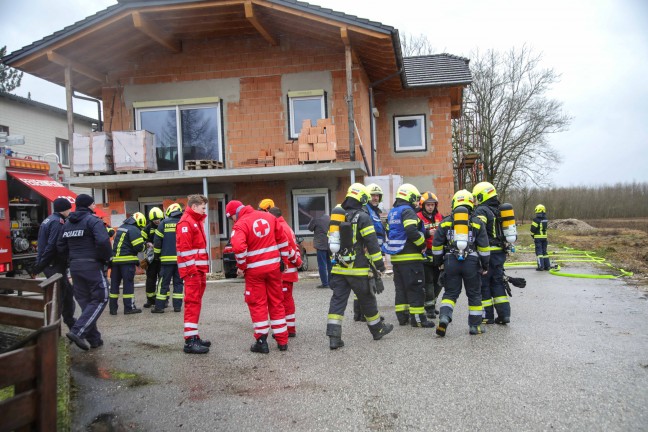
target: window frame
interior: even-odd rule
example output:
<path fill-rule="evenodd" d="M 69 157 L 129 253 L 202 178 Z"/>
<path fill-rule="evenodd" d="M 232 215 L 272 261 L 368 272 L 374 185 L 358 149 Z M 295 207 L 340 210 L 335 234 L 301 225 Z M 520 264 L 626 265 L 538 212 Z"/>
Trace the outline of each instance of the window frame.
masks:
<path fill-rule="evenodd" d="M 288 92 L 287 96 L 288 122 L 288 139 L 298 139 L 300 132 L 295 132 L 295 121 L 293 116 L 295 112 L 294 105 L 294 101 L 299 100 L 311 100 L 320 99 L 320 111 L 322 119 L 328 117 L 327 96 L 326 91 L 322 90 L 311 90 L 307 91 L 300 91 Z"/>
<path fill-rule="evenodd" d="M 426 114 L 410 114 L 406 115 L 393 115 L 394 149 L 395 153 L 418 152 L 424 152 L 428 150 L 427 141 L 427 129 Z M 421 138 L 422 142 L 421 146 L 417 147 L 409 147 L 401 148 L 399 141 L 398 126 L 399 120 L 422 120 Z"/>
<path fill-rule="evenodd" d="M 57 137 L 56 136 L 55 141 L 56 152 L 58 159 L 59 163 L 65 168 L 70 168 L 70 151 L 69 140 Z M 61 148 L 64 143 L 67 147 L 67 163 L 64 163 L 62 156 L 61 156 L 63 152 Z"/>
<path fill-rule="evenodd" d="M 292 189 L 291 193 L 292 201 L 292 220 L 293 230 L 296 236 L 311 236 L 315 234 L 308 230 L 300 230 L 298 222 L 299 221 L 298 212 L 298 201 L 296 198 L 300 196 L 323 196 L 325 200 L 325 213 L 329 215 L 331 210 L 330 203 L 330 190 L 327 188 L 303 188 L 299 189 Z"/>

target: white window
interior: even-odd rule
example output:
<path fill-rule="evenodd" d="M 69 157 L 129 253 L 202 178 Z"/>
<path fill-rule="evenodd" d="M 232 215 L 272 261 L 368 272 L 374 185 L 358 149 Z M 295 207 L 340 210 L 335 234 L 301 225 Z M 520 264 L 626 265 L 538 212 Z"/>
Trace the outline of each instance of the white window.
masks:
<path fill-rule="evenodd" d="M 203 98 L 198 99 L 146 102 L 133 103 L 136 110 L 136 128 L 146 130 L 155 133 L 158 171 L 184 170 L 184 160 L 211 160 L 224 162 L 223 154 L 222 121 L 220 98 Z"/>
<path fill-rule="evenodd" d="M 329 193 L 328 189 L 322 188 L 316 189 L 296 189 L 292 191 L 293 200 L 293 228 L 296 235 L 309 235 L 313 233 L 307 229 L 311 220 L 319 217 L 323 214 L 330 214 Z"/>
<path fill-rule="evenodd" d="M 409 115 L 407 116 L 394 116 L 394 132 L 395 152 L 424 151 L 427 149 L 426 134 L 425 115 Z"/>
<path fill-rule="evenodd" d="M 59 138 L 56 138 L 56 154 L 58 155 L 59 161 L 62 165 L 68 167 L 69 165 L 69 144 L 68 140 L 63 139 Z"/>
<path fill-rule="evenodd" d="M 318 119 L 327 118 L 326 105 L 326 93 L 322 90 L 313 90 L 311 91 L 296 91 L 288 93 L 289 127 L 290 134 L 289 138 L 294 139 L 298 138 L 301 131 L 302 125 L 304 120 L 310 120 L 312 125 L 315 126 Z"/>

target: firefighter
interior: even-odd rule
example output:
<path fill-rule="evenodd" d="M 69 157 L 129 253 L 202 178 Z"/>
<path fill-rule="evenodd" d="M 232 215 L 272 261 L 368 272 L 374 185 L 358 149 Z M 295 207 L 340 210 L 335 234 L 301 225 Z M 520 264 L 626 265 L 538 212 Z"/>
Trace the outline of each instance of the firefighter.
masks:
<path fill-rule="evenodd" d="M 194 194 L 188 196 L 185 210 L 176 227 L 176 246 L 178 271 L 184 283 L 185 291 L 184 332 L 184 352 L 190 354 L 203 354 L 208 353 L 212 342 L 199 338 L 198 325 L 202 304 L 202 300 L 206 286 L 206 275 L 209 270 L 209 259 L 204 223 L 208 198 L 202 195 Z"/>
<path fill-rule="evenodd" d="M 530 226 L 531 235 L 534 240 L 535 248 L 535 252 L 537 259 L 537 271 L 549 271 L 551 264 L 547 251 L 548 241 L 547 236 L 548 220 L 546 214 L 546 209 L 544 205 L 538 204 L 535 208 L 535 216 Z"/>
<path fill-rule="evenodd" d="M 447 327 L 451 321 L 456 301 L 461 293 L 462 281 L 468 298 L 469 310 L 468 322 L 470 335 L 484 334 L 485 328 L 482 323 L 482 307 L 480 285 L 480 276 L 488 271 L 490 254 L 488 238 L 484 224 L 475 216 L 470 217 L 474 207 L 474 197 L 468 190 L 460 190 L 454 194 L 452 201 L 452 214 L 441 222 L 434 235 L 432 250 L 435 262 L 439 267 L 443 262 L 446 280 L 445 289 L 441 303 L 439 322 L 435 333 L 442 337 L 446 335 Z"/>
<path fill-rule="evenodd" d="M 298 266 L 292 264 L 288 258 L 288 253 L 281 252 L 282 257 L 283 269 L 281 277 L 282 283 L 283 301 L 289 338 L 296 336 L 296 325 L 295 304 L 293 296 L 293 291 L 294 283 L 298 282 L 299 278 L 298 273 Z M 288 242 L 289 249 L 294 250 L 301 260 L 305 259 L 301 257 L 294 232 L 290 227 L 283 217 L 280 209 L 276 207 L 272 207 L 267 211 L 277 218 L 278 223 L 280 224 L 286 235 Z"/>
<path fill-rule="evenodd" d="M 438 199 L 436 195 L 430 191 L 426 191 L 421 196 L 419 203 L 420 209 L 417 215 L 423 224 L 423 227 L 426 239 L 425 250 L 426 248 L 425 256 L 426 260 L 424 264 L 425 290 L 425 298 L 424 307 L 428 318 L 434 319 L 439 311 L 436 311 L 436 304 L 437 298 L 442 288 L 439 282 L 440 268 L 433 260 L 432 245 L 434 234 L 439 224 L 443 218 L 442 214 L 438 211 Z"/>
<path fill-rule="evenodd" d="M 369 199 L 369 194 L 366 187 L 358 182 L 349 187 L 344 201 L 333 209 L 329 230 L 329 240 L 334 262 L 331 274 L 330 285 L 333 292 L 330 302 L 326 334 L 329 338 L 329 348 L 333 350 L 343 347 L 344 343 L 341 338 L 344 314 L 351 291 L 356 295 L 374 340 L 379 340 L 393 330 L 393 325 L 384 323 L 378 311 L 375 293 L 371 290 L 369 280 L 370 270 L 385 272 L 385 267 L 377 239 L 374 226 L 365 206 Z"/>
<path fill-rule="evenodd" d="M 244 206 L 240 201 L 232 200 L 226 206 L 226 216 L 234 221 L 231 237 L 231 243 L 236 257 L 238 270 L 245 278 L 245 301 L 248 306 L 254 329 L 255 342 L 250 349 L 254 353 L 269 353 L 267 339 L 268 333 L 271 328 L 280 351 L 286 351 L 288 347 L 288 335 L 281 280 L 280 263 L 282 256 L 287 258 L 289 262 L 298 267 L 302 264 L 299 253 L 289 247 L 287 236 L 275 217 L 266 212 L 255 210 L 250 206 Z"/>
<path fill-rule="evenodd" d="M 182 215 L 182 209 L 179 203 L 172 203 L 166 210 L 166 218 L 161 221 L 154 233 L 154 242 L 155 260 L 161 263 L 160 276 L 155 294 L 155 302 L 154 306 L 151 310 L 152 313 L 163 313 L 168 300 L 168 294 L 171 281 L 173 279 L 173 288 L 172 301 L 174 312 L 181 312 L 182 304 L 184 296 L 183 291 L 183 283 L 178 270 L 176 243 L 176 227 Z"/>
<path fill-rule="evenodd" d="M 63 227 L 62 232 L 57 244 L 57 250 L 60 254 L 69 258 L 70 271 L 73 282 L 74 297 L 81 308 L 81 313 L 74 325 L 65 336 L 82 349 L 97 348 L 104 344 L 96 324 L 108 301 L 108 282 L 106 278 L 106 272 L 112 253 L 110 241 L 102 220 L 94 216 L 95 200 L 90 196 L 82 193 L 76 197 L 76 211 L 71 213 Z"/>
<path fill-rule="evenodd" d="M 489 241 L 490 261 L 488 273 L 482 275 L 481 287 L 482 295 L 482 303 L 484 310 L 484 323 L 489 324 L 506 324 L 510 322 L 511 309 L 508 297 L 504 285 L 504 264 L 506 260 L 507 246 L 502 230 L 499 208 L 500 204 L 495 187 L 491 183 L 481 182 L 474 186 L 473 193 L 477 205 L 474 212 L 485 224 Z M 494 308 L 497 312 L 497 319 L 494 315 Z"/>
<path fill-rule="evenodd" d="M 156 292 L 156 288 L 160 271 L 160 260 L 155 258 L 154 243 L 155 233 L 164 215 L 161 209 L 157 207 L 150 208 L 148 222 L 142 232 L 142 236 L 146 243 L 146 248 L 145 259 L 147 259 L 152 252 L 154 258 L 149 262 L 146 268 L 146 296 L 147 300 L 143 307 L 148 308 L 155 306 Z"/>
<path fill-rule="evenodd" d="M 405 183 L 398 188 L 393 206 L 388 215 L 388 237 L 382 248 L 383 252 L 390 255 L 394 270 L 395 298 L 395 307 L 396 315 L 400 325 L 406 325 L 410 322 L 413 327 L 422 327 L 429 328 L 434 327 L 434 322 L 426 319 L 424 304 L 425 299 L 424 276 L 424 258 L 422 251 L 425 246 L 425 237 L 422 231 L 422 224 L 414 210 L 420 201 L 420 193 L 415 186 Z"/>
<path fill-rule="evenodd" d="M 127 218 L 121 226 L 117 229 L 115 238 L 113 241 L 113 254 L 111 272 L 111 283 L 109 309 L 111 315 L 116 315 L 118 308 L 119 288 L 123 280 L 123 293 L 124 315 L 141 313 L 143 311 L 136 307 L 134 296 L 134 281 L 136 266 L 140 263 L 137 254 L 144 251 L 146 245 L 141 230 L 146 226 L 146 220 L 145 215 L 139 212 L 135 212 L 131 217 Z"/>
<path fill-rule="evenodd" d="M 57 273 L 63 275 L 61 282 L 61 289 L 58 296 L 59 302 L 59 308 L 64 322 L 70 330 L 74 326 L 75 320 L 74 316 L 75 306 L 72 289 L 67 274 L 67 262 L 64 256 L 57 254 L 57 243 L 66 219 L 69 215 L 71 210 L 71 202 L 64 198 L 56 198 L 53 203 L 53 210 L 55 211 L 42 222 L 39 230 L 37 248 L 38 253 L 36 263 L 31 272 L 34 276 L 42 272 L 48 278 Z"/>

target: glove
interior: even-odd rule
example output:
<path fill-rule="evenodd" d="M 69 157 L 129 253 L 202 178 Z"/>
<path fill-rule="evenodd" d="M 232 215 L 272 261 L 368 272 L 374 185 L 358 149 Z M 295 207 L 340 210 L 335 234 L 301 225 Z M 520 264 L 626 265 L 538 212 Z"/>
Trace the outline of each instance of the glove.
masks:
<path fill-rule="evenodd" d="M 384 284 L 382 280 L 382 278 L 378 277 L 374 278 L 372 278 L 374 281 L 375 289 L 375 293 L 377 294 L 381 294 L 384 290 Z"/>
<path fill-rule="evenodd" d="M 380 264 L 378 265 L 376 265 L 376 270 L 378 270 L 381 274 L 385 272 L 386 270 L 386 266 L 385 268 L 384 262 L 380 262 Z"/>
<path fill-rule="evenodd" d="M 507 276 L 506 280 L 516 287 L 521 288 L 525 288 L 526 286 L 526 280 L 523 278 L 519 278 L 509 277 Z"/>
<path fill-rule="evenodd" d="M 43 271 L 44 267 L 44 266 L 37 264 L 35 264 L 30 268 L 29 273 L 31 275 L 37 275 L 41 273 Z"/>
<path fill-rule="evenodd" d="M 370 292 L 375 295 L 377 294 L 377 292 L 376 279 L 372 277 L 369 277 L 368 281 L 369 287 Z"/>
<path fill-rule="evenodd" d="M 503 281 L 503 285 L 506 292 L 509 297 L 512 297 L 512 294 L 510 286 L 507 280 L 505 278 Z"/>

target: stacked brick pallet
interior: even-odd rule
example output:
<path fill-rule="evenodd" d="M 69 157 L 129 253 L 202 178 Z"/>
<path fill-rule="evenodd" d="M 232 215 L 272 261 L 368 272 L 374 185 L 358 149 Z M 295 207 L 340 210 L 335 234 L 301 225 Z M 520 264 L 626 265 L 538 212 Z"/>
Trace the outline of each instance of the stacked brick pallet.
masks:
<path fill-rule="evenodd" d="M 303 122 L 301 131 L 298 139 L 299 153 L 298 159 L 300 163 L 319 162 L 332 162 L 336 160 L 336 150 L 337 148 L 335 126 L 331 123 L 330 119 L 318 119 L 316 127 L 312 127 L 310 119 Z"/>

